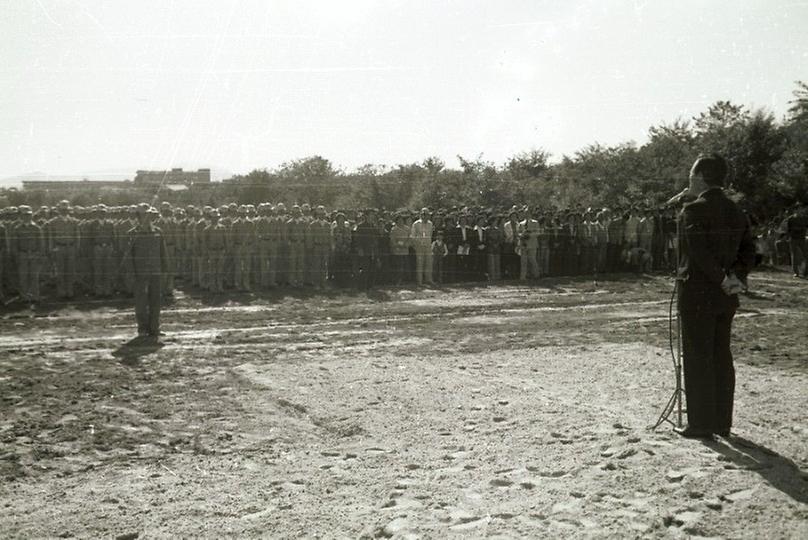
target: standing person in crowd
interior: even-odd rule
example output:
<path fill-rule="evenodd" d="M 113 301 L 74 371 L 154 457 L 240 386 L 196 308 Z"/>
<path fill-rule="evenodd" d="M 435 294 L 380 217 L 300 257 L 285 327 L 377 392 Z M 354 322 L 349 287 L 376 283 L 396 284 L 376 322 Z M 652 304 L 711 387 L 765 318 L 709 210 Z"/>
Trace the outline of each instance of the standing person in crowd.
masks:
<path fill-rule="evenodd" d="M 201 211 L 196 222 L 192 225 L 193 231 L 194 259 L 194 285 L 204 289 L 208 289 L 210 285 L 209 281 L 210 271 L 208 264 L 209 260 L 207 251 L 206 234 L 206 230 L 211 221 L 211 216 L 214 210 L 211 206 L 204 206 Z"/>
<path fill-rule="evenodd" d="M 319 290 L 326 288 L 326 281 L 328 274 L 328 263 L 330 248 L 331 229 L 330 224 L 326 219 L 326 211 L 324 206 L 316 206 L 312 219 L 309 225 L 308 236 L 310 240 L 310 264 L 312 275 L 312 283 L 315 288 Z"/>
<path fill-rule="evenodd" d="M 472 239 L 471 268 L 471 274 L 473 278 L 482 280 L 489 279 L 487 263 L 488 246 L 487 241 L 487 222 L 486 217 L 482 212 L 476 216 L 476 223 L 473 229 Z"/>
<path fill-rule="evenodd" d="M 228 238 L 228 229 L 220 220 L 219 210 L 211 208 L 208 214 L 208 219 L 201 237 L 202 247 L 201 251 L 204 255 L 204 287 L 211 292 L 221 294 L 224 290 L 224 280 L 226 271 L 225 262 Z"/>
<path fill-rule="evenodd" d="M 154 220 L 158 214 L 157 210 L 144 203 L 138 207 L 139 224 L 129 231 L 129 247 L 126 255 L 130 259 L 134 274 L 135 310 L 138 328 L 138 336 L 148 338 L 155 342 L 159 339 L 160 331 L 160 314 L 162 298 L 161 290 L 162 276 L 168 270 L 165 244 L 160 229 L 154 225 Z"/>
<path fill-rule="evenodd" d="M 410 237 L 411 231 L 411 227 L 407 227 L 405 223 L 405 217 L 403 213 L 397 213 L 395 217 L 395 223 L 389 234 L 390 242 L 391 266 L 393 270 L 393 283 L 399 287 L 404 281 L 407 273 L 409 260 L 409 252 L 412 242 Z"/>
<path fill-rule="evenodd" d="M 286 241 L 287 233 L 287 222 L 290 216 L 284 203 L 278 202 L 272 210 L 272 214 L 275 221 L 276 234 L 278 239 L 277 246 L 278 253 L 276 269 L 276 281 L 278 285 L 288 285 L 289 281 L 288 275 L 289 263 L 289 249 Z"/>
<path fill-rule="evenodd" d="M 580 270 L 582 274 L 587 275 L 592 274 L 595 270 L 596 234 L 596 230 L 594 214 L 590 207 L 584 214 L 580 229 L 581 231 L 581 263 Z"/>
<path fill-rule="evenodd" d="M 333 254 L 333 258 L 335 263 L 334 276 L 336 286 L 342 288 L 348 285 L 351 273 L 351 257 L 352 231 L 343 212 L 338 212 L 331 226 L 331 242 Z"/>
<path fill-rule="evenodd" d="M 520 280 L 525 282 L 528 278 L 535 279 L 540 277 L 538 269 L 538 261 L 537 256 L 538 244 L 539 224 L 537 220 L 533 218 L 529 211 L 525 211 L 525 219 L 520 222 L 518 226 L 519 249 L 520 261 Z"/>
<path fill-rule="evenodd" d="M 425 282 L 431 286 L 433 283 L 433 269 L 432 258 L 433 256 L 431 247 L 433 231 L 433 224 L 429 217 L 430 213 L 428 208 L 422 208 L 419 219 L 412 224 L 409 237 L 415 250 L 416 260 L 416 284 L 421 287 Z"/>
<path fill-rule="evenodd" d="M 178 277 L 184 280 L 187 285 L 188 281 L 186 275 L 187 247 L 186 242 L 185 229 L 187 222 L 186 213 L 185 209 L 181 207 L 176 207 L 173 212 L 173 217 L 175 225 L 174 231 L 175 249 L 175 255 L 172 263 L 175 278 Z"/>
<path fill-rule="evenodd" d="M 738 294 L 754 262 L 755 253 L 748 220 L 738 206 L 725 195 L 722 188 L 727 172 L 727 163 L 720 155 L 699 156 L 691 168 L 688 192 L 699 197 L 693 202 L 685 205 L 679 217 L 679 260 L 678 265 L 679 295 L 678 302 L 682 326 L 683 361 L 688 425 L 680 434 L 686 437 L 709 437 L 714 434 L 728 437 L 732 424 L 735 376 L 730 345 L 732 319 L 739 305 Z"/>
<path fill-rule="evenodd" d="M 808 255 L 806 252 L 806 231 L 808 228 L 808 218 L 805 207 L 796 206 L 793 212 L 783 221 L 782 230 L 788 242 L 792 269 L 795 277 L 800 277 L 804 278 L 808 277 Z"/>
<path fill-rule="evenodd" d="M 549 240 L 549 274 L 552 276 L 558 276 L 563 274 L 563 251 L 562 247 L 563 233 L 563 223 L 559 214 L 555 214 L 547 219 L 547 228 Z"/>
<path fill-rule="evenodd" d="M 677 226 L 675 212 L 672 207 L 666 207 L 661 217 L 664 247 L 663 257 L 666 271 L 670 272 L 676 268 L 676 246 Z"/>
<path fill-rule="evenodd" d="M 233 266 L 233 259 L 232 224 L 233 218 L 231 214 L 231 206 L 225 204 L 217 207 L 219 215 L 218 223 L 225 229 L 225 248 L 223 260 L 223 277 L 222 279 L 224 288 L 231 288 L 233 285 L 233 277 L 234 273 Z M 232 210 L 232 214 L 236 214 L 236 207 L 233 203 Z"/>
<path fill-rule="evenodd" d="M 404 214 L 403 228 L 407 231 L 408 237 L 408 249 L 407 254 L 405 257 L 403 269 L 403 283 L 413 283 L 415 278 L 416 258 L 415 249 L 409 236 L 413 224 L 415 220 L 412 213 L 407 210 Z M 433 228 L 432 239 L 434 239 L 436 230 L 436 224 L 433 219 Z"/>
<path fill-rule="evenodd" d="M 31 206 L 23 205 L 18 208 L 19 216 L 19 222 L 12 230 L 13 244 L 13 251 L 17 264 L 20 295 L 26 302 L 40 302 L 40 287 L 39 276 L 42 263 L 45 258 L 45 246 L 42 228 L 34 222 Z"/>
<path fill-rule="evenodd" d="M 520 257 L 517 251 L 519 244 L 519 235 L 518 231 L 519 225 L 518 215 L 515 209 L 510 210 L 507 221 L 502 225 L 503 231 L 502 260 L 504 276 L 508 279 L 516 279 L 519 275 L 520 261 Z"/>
<path fill-rule="evenodd" d="M 233 267 L 234 271 L 233 280 L 235 288 L 242 292 L 248 292 L 252 289 L 250 281 L 252 258 L 252 250 L 255 245 L 255 224 L 249 219 L 247 206 L 243 205 L 238 207 L 236 220 L 235 218 L 231 225 L 231 246 L 233 254 Z"/>
<path fill-rule="evenodd" d="M 457 226 L 457 214 L 453 212 L 447 215 L 444 221 L 444 241 L 449 252 L 444 262 L 444 266 L 443 270 L 444 280 L 451 282 L 456 281 L 459 274 L 458 267 L 458 257 L 457 252 L 460 239 L 458 238 L 459 230 Z"/>
<path fill-rule="evenodd" d="M 301 207 L 297 205 L 293 205 L 291 212 L 291 217 L 286 223 L 286 242 L 288 250 L 288 278 L 289 284 L 293 287 L 299 287 L 303 286 L 304 275 L 305 257 L 304 249 L 306 240 L 307 222 L 302 214 Z"/>
<path fill-rule="evenodd" d="M 93 244 L 93 286 L 94 294 L 98 297 L 111 297 L 113 293 L 113 282 L 116 265 L 114 259 L 114 224 L 108 217 L 108 209 L 104 204 L 99 204 L 94 211 L 94 218 L 91 230 L 91 237 Z"/>
<path fill-rule="evenodd" d="M 455 239 L 457 243 L 456 274 L 454 279 L 458 281 L 468 281 L 470 278 L 470 261 L 472 228 L 469 226 L 467 214 L 463 213 L 458 217 L 458 224 L 456 228 Z"/>
<path fill-rule="evenodd" d="M 537 239 L 537 252 L 538 274 L 542 277 L 550 276 L 550 256 L 552 233 L 553 233 L 549 218 L 542 213 L 537 219 L 539 225 Z"/>
<path fill-rule="evenodd" d="M 69 201 L 63 200 L 57 204 L 57 215 L 49 221 L 46 227 L 48 242 L 48 247 L 55 264 L 57 292 L 58 297 L 64 299 L 71 299 L 74 295 L 74 285 L 76 278 L 76 261 L 78 253 L 78 245 L 80 241 L 78 221 L 69 214 L 71 210 Z"/>
<path fill-rule="evenodd" d="M 131 298 L 134 294 L 134 270 L 131 264 L 131 258 L 127 256 L 127 251 L 129 247 L 129 241 L 128 232 L 133 228 L 137 226 L 139 222 L 137 205 L 132 205 L 126 208 L 124 217 L 116 228 L 118 235 L 118 252 L 116 258 L 117 261 L 124 260 L 123 264 L 119 266 L 118 273 L 120 276 L 120 285 L 124 293 Z M 80 245 L 88 242 L 81 241 Z"/>
<path fill-rule="evenodd" d="M 437 232 L 436 238 L 431 244 L 430 248 L 432 257 L 431 256 L 432 264 L 431 273 L 432 279 L 431 283 L 443 284 L 444 280 L 444 262 L 449 253 L 448 247 L 444 241 L 444 233 L 442 230 Z"/>
<path fill-rule="evenodd" d="M 262 203 L 258 205 L 258 216 L 255 220 L 255 231 L 258 251 L 259 279 L 258 283 L 261 288 L 266 289 L 276 286 L 275 279 L 274 270 L 277 263 L 277 245 L 275 241 L 274 221 L 271 215 L 271 205 L 268 203 Z"/>
<path fill-rule="evenodd" d="M 90 294 L 94 293 L 93 281 L 94 243 L 93 229 L 95 225 L 90 208 L 86 208 L 78 205 L 75 209 L 77 218 L 79 219 L 79 235 L 82 240 L 79 244 L 79 252 L 77 260 L 77 266 L 78 282 L 82 291 Z"/>
<path fill-rule="evenodd" d="M 367 289 L 372 287 L 376 284 L 377 274 L 379 238 L 379 232 L 376 220 L 376 213 L 374 209 L 367 209 L 360 218 L 353 231 L 352 240 L 356 266 L 354 272 L 358 287 L 362 289 Z"/>
<path fill-rule="evenodd" d="M 503 239 L 504 234 L 501 225 L 501 216 L 496 215 L 492 215 L 489 219 L 486 231 L 485 243 L 486 247 L 486 267 L 489 281 L 500 281 L 502 278 L 501 259 Z"/>
<path fill-rule="evenodd" d="M 162 235 L 166 250 L 166 264 L 167 270 L 163 275 L 163 281 L 161 285 L 162 294 L 167 297 L 172 297 L 175 286 L 175 277 L 177 265 L 177 258 L 179 254 L 178 241 L 178 232 L 179 226 L 174 216 L 174 210 L 170 202 L 164 201 L 161 205 L 160 214 L 159 218 L 155 222 L 155 226 L 161 230 Z"/>
<path fill-rule="evenodd" d="M 563 218 L 559 232 L 558 238 L 561 263 L 561 275 L 568 276 L 574 274 L 574 267 L 577 266 L 577 257 L 575 253 L 575 238 L 576 230 L 574 218 L 571 212 L 567 212 Z"/>

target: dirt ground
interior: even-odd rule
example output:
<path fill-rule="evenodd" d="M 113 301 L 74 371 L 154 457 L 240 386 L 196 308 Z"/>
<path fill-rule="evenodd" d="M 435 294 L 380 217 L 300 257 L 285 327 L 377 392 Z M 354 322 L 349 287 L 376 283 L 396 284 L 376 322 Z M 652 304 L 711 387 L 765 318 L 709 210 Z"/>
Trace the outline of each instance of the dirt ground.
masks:
<path fill-rule="evenodd" d="M 667 319 L 672 281 L 665 276 L 620 276 L 602 280 L 558 279 L 523 285 L 453 287 L 442 289 L 385 289 L 366 293 L 295 293 L 213 299 L 181 294 L 163 312 L 163 346 L 133 347 L 134 315 L 129 302 L 81 303 L 2 311 L 0 329 L 0 537 L 55 537 L 120 538 L 256 536 L 273 538 L 664 537 L 808 538 L 808 283 L 779 271 L 755 273 L 733 328 L 737 378 L 734 436 L 705 442 L 680 439 L 668 425 L 649 430 L 674 389 Z"/>

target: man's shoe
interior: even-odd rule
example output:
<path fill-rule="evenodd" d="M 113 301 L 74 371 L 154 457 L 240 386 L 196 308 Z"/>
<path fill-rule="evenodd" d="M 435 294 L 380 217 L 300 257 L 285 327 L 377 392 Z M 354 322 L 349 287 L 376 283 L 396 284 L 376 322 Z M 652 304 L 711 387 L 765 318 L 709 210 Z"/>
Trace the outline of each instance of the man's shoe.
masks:
<path fill-rule="evenodd" d="M 720 436 L 724 438 L 726 438 L 730 437 L 731 433 L 730 428 L 725 428 L 727 429 L 721 429 L 714 431 L 714 434 Z"/>
<path fill-rule="evenodd" d="M 708 438 L 712 437 L 713 432 L 711 430 L 691 427 L 692 426 L 688 426 L 682 429 L 676 428 L 673 430 L 683 437 L 688 438 Z"/>

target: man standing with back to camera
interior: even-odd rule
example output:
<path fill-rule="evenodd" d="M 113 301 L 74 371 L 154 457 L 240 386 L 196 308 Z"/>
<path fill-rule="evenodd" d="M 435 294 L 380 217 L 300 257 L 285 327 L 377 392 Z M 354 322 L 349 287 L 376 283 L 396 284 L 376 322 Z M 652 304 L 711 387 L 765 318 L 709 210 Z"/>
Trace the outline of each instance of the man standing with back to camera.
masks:
<path fill-rule="evenodd" d="M 741 284 L 753 266 L 755 251 L 748 220 L 736 204 L 725 195 L 722 189 L 727 172 L 727 162 L 716 154 L 697 158 L 690 171 L 688 194 L 696 199 L 684 207 L 679 217 L 678 303 L 681 319 L 685 388 L 687 407 L 688 426 L 679 432 L 682 436 L 690 438 L 706 438 L 714 435 L 729 436 L 732 422 L 735 376 L 730 346 L 731 324 L 739 303 L 737 295 L 741 290 Z"/>

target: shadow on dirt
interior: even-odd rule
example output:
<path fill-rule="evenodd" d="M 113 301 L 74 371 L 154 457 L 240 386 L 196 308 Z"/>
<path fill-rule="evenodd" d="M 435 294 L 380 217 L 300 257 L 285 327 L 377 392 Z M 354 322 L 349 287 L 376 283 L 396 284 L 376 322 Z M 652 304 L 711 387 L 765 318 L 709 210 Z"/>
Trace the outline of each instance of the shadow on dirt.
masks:
<path fill-rule="evenodd" d="M 808 504 L 808 471 L 802 471 L 795 462 L 764 446 L 739 436 L 733 436 L 725 440 L 704 440 L 705 445 L 723 456 L 740 469 L 755 471 L 771 486 L 787 495 L 796 501 L 804 504 Z"/>
<path fill-rule="evenodd" d="M 155 340 L 143 337 L 136 337 L 122 345 L 112 353 L 113 357 L 117 358 L 121 364 L 130 367 L 139 367 L 141 358 L 153 354 L 161 349 L 164 345 L 163 343 Z"/>

